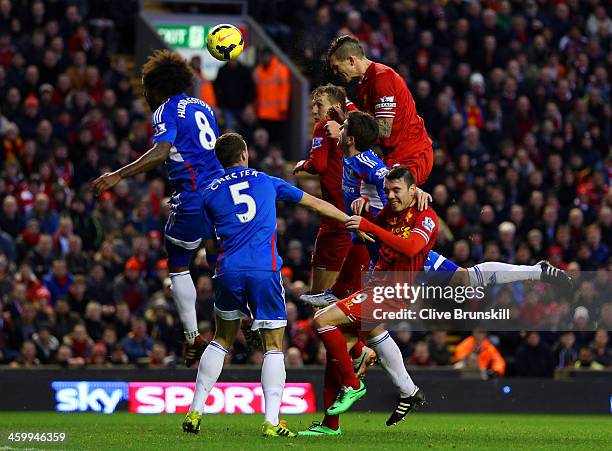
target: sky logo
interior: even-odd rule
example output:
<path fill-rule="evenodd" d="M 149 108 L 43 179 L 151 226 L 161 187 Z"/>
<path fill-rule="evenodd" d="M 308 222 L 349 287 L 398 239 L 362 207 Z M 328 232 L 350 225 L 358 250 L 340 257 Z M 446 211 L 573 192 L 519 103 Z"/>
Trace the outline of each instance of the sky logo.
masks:
<path fill-rule="evenodd" d="M 123 400 L 129 400 L 129 390 L 127 382 L 111 381 L 55 381 L 51 383 L 51 387 L 55 390 L 56 408 L 57 412 L 83 412 L 87 411 L 100 412 L 108 414 L 113 413 L 116 409 L 118 404 Z"/>

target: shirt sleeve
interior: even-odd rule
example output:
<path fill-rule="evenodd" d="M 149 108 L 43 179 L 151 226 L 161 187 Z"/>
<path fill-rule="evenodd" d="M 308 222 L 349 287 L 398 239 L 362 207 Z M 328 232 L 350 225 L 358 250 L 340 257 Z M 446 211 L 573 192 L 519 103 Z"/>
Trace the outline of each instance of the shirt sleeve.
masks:
<path fill-rule="evenodd" d="M 356 105 L 351 101 L 347 98 L 345 102 L 347 111 L 358 111 L 358 109 Z"/>
<path fill-rule="evenodd" d="M 412 257 L 425 248 L 435 234 L 438 223 L 437 217 L 431 208 L 419 213 L 415 221 L 415 227 L 412 228 L 411 232 L 407 238 L 395 235 L 389 231 L 363 218 L 360 225 L 360 230 L 372 234 L 381 241 L 398 252 L 409 257 Z"/>
<path fill-rule="evenodd" d="M 374 116 L 377 118 L 395 118 L 397 103 L 397 96 L 395 84 L 389 72 L 384 72 L 375 76 L 373 89 L 374 105 Z"/>
<path fill-rule="evenodd" d="M 302 198 L 304 193 L 301 189 L 297 188 L 283 180 L 272 176 L 268 176 L 274 187 L 276 194 L 276 200 L 286 201 L 293 204 L 296 204 L 300 202 Z"/>
<path fill-rule="evenodd" d="M 325 122 L 319 122 L 314 126 L 312 143 L 308 159 L 304 162 L 304 170 L 312 174 L 323 174 L 327 167 L 327 162 L 329 150 L 329 140 L 326 139 L 324 130 Z"/>
<path fill-rule="evenodd" d="M 383 204 L 386 204 L 386 198 L 384 190 L 384 181 L 385 177 L 389 171 L 387 167 L 382 161 L 378 161 L 376 166 L 369 171 L 368 175 L 367 182 L 375 186 L 377 190 L 379 196 Z"/>
<path fill-rule="evenodd" d="M 438 222 L 438 218 L 434 211 L 430 208 L 416 214 L 414 226 L 411 231 L 422 236 L 428 244 L 434 235 L 437 234 Z"/>
<path fill-rule="evenodd" d="M 176 109 L 174 109 L 166 102 L 159 107 L 153 114 L 152 119 L 152 125 L 154 132 L 152 139 L 153 143 L 166 142 L 173 144 L 176 138 L 177 132 Z"/>

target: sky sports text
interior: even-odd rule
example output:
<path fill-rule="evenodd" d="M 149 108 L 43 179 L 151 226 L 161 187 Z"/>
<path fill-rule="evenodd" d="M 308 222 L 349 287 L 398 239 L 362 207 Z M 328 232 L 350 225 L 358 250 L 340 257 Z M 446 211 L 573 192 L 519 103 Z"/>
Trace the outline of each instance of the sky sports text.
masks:
<path fill-rule="evenodd" d="M 91 411 L 109 414 L 115 412 L 122 401 L 128 401 L 128 411 L 135 413 L 186 413 L 191 403 L 195 389 L 195 382 L 131 382 L 99 381 L 54 381 L 51 386 L 55 392 L 56 408 L 57 412 L 80 412 Z M 209 414 L 222 413 L 235 413 L 254 414 L 263 413 L 264 408 L 263 393 L 260 383 L 217 383 L 212 391 L 206 403 L 205 412 Z M 311 383 L 286 383 L 280 413 L 286 414 L 314 413 L 316 406 L 314 392 Z"/>

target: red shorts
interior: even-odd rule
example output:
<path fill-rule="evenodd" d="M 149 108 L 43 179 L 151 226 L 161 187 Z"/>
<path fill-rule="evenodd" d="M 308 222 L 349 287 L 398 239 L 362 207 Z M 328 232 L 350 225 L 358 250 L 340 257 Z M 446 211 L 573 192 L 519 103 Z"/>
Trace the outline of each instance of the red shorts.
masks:
<path fill-rule="evenodd" d="M 312 264 L 313 268 L 321 270 L 339 272 L 342 266 L 344 260 L 352 243 L 350 234 L 344 229 L 331 229 L 319 228 L 314 248 L 312 259 Z"/>
<path fill-rule="evenodd" d="M 367 287 L 335 303 L 347 317 L 351 323 L 362 330 L 372 330 L 378 325 L 388 321 L 383 317 L 383 313 L 392 312 L 397 312 L 405 306 L 397 303 L 391 300 L 377 299 L 378 296 L 374 296 L 373 287 Z"/>
<path fill-rule="evenodd" d="M 376 324 L 376 323 L 373 313 L 373 293 L 371 288 L 366 288 L 352 294 L 346 298 L 339 301 L 336 304 L 354 325 L 365 325 Z M 384 321 L 378 321 L 379 324 Z"/>
<path fill-rule="evenodd" d="M 433 167 L 433 147 L 415 152 L 407 152 L 395 150 L 385 157 L 384 160 L 385 163 L 390 169 L 393 165 L 398 164 L 408 167 L 412 172 L 415 177 L 417 185 L 420 185 L 426 181 L 430 174 Z"/>

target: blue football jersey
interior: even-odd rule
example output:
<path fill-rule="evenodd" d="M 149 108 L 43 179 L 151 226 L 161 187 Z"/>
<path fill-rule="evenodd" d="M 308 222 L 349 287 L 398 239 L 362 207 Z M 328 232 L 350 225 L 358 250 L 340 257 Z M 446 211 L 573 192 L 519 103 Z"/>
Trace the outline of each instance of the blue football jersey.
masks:
<path fill-rule="evenodd" d="M 343 166 L 342 189 L 343 197 L 347 214 L 353 214 L 351 208 L 351 203 L 360 197 L 365 196 L 369 198 L 370 207 L 370 211 L 374 216 L 377 215 L 387 202 L 384 191 L 384 179 L 389 170 L 382 160 L 371 150 L 360 153 L 351 157 L 343 156 Z"/>
<path fill-rule="evenodd" d="M 165 102 L 153 113 L 152 122 L 154 133 L 153 142 L 168 142 L 172 144 L 170 154 L 165 163 L 172 188 L 178 193 L 185 192 L 194 192 L 205 189 L 208 184 L 223 173 L 223 169 L 214 153 L 214 146 L 219 133 L 217 122 L 214 113 L 208 104 L 199 99 L 187 96 L 183 93 L 171 97 Z"/>
<path fill-rule="evenodd" d="M 219 248 L 217 264 L 217 274 L 229 271 L 257 270 L 276 271 L 282 267 L 282 260 L 278 254 L 276 244 L 276 201 L 280 200 L 296 204 L 302 199 L 303 191 L 280 179 L 252 169 L 239 166 L 228 168 L 223 176 L 213 181 L 204 191 L 203 196 L 204 239 L 208 239 L 216 236 Z"/>

